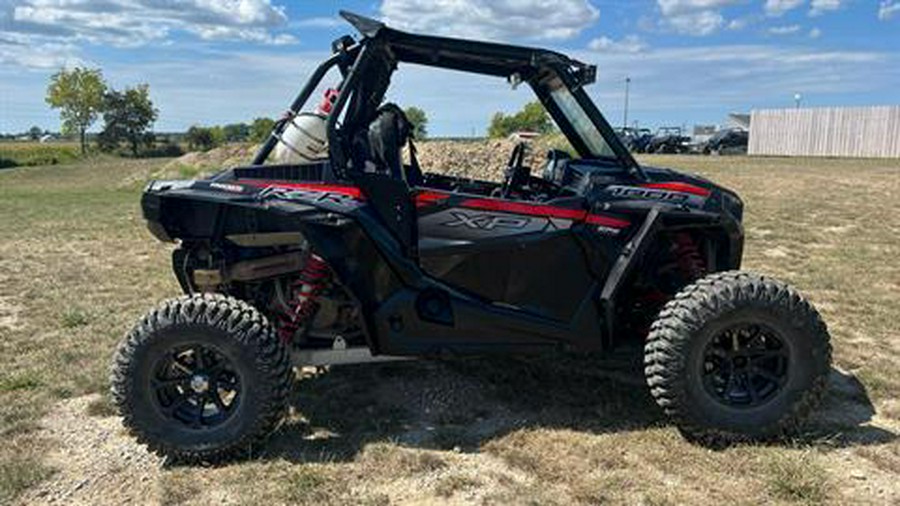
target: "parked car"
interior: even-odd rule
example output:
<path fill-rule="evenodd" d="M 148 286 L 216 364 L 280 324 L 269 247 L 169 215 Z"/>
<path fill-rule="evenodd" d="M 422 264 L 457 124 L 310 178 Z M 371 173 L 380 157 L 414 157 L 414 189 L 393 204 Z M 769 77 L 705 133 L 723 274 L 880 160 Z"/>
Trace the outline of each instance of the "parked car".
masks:
<path fill-rule="evenodd" d="M 701 149 L 702 153 L 707 155 L 714 154 L 746 154 L 749 142 L 749 132 L 743 129 L 738 128 L 721 130 L 715 134 L 708 141 L 702 145 Z"/>
<path fill-rule="evenodd" d="M 658 154 L 681 154 L 689 151 L 691 138 L 683 134 L 681 127 L 662 127 L 657 130 L 656 135 L 650 140 L 645 148 L 644 152 Z"/>

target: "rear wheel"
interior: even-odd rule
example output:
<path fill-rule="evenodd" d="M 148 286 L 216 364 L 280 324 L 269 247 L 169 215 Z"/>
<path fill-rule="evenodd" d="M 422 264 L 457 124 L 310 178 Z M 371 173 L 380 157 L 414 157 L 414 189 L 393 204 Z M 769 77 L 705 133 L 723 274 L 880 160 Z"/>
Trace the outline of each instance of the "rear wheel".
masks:
<path fill-rule="evenodd" d="M 129 431 L 156 453 L 176 461 L 193 462 L 215 462 L 249 452 L 277 426 L 284 412 L 292 374 L 287 352 L 264 317 L 250 305 L 236 299 L 216 294 L 186 296 L 166 301 L 145 316 L 120 345 L 115 357 L 111 374 L 112 396 Z"/>
<path fill-rule="evenodd" d="M 734 271 L 710 275 L 687 287 L 665 306 L 652 326 L 645 348 L 645 374 L 653 396 L 686 436 L 709 443 L 722 441 L 753 440 L 776 436 L 795 429 L 823 397 L 830 367 L 831 349 L 826 326 L 810 303 L 787 285 L 757 274 Z"/>

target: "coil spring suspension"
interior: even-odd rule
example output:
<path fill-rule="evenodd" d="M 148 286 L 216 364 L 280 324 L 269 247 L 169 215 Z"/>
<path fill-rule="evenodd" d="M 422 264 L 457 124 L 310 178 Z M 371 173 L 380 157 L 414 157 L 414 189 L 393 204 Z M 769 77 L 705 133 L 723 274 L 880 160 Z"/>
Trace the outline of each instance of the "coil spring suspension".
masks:
<path fill-rule="evenodd" d="M 675 235 L 673 242 L 674 246 L 676 261 L 683 276 L 686 278 L 688 283 L 692 282 L 704 276 L 707 272 L 707 266 L 698 246 L 689 233 L 682 232 Z"/>
<path fill-rule="evenodd" d="M 279 316 L 279 337 L 286 343 L 291 342 L 298 330 L 314 316 L 318 307 L 318 298 L 330 279 L 330 270 L 326 262 L 317 255 L 311 253 L 297 279 L 290 284 L 290 298 L 285 309 Z"/>

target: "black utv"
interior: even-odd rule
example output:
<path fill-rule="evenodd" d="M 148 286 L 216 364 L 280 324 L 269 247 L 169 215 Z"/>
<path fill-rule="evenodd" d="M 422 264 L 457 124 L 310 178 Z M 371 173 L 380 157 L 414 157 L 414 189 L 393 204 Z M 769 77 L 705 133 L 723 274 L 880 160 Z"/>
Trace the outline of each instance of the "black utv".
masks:
<path fill-rule="evenodd" d="M 660 127 L 655 134 L 647 143 L 645 149 L 645 153 L 662 154 L 681 154 L 689 152 L 691 148 L 691 138 L 683 134 L 681 127 Z"/>
<path fill-rule="evenodd" d="M 829 335 L 818 313 L 797 291 L 769 277 L 739 270 L 743 250 L 742 203 L 738 195 L 703 178 L 638 164 L 584 91 L 594 81 L 596 68 L 548 50 L 404 33 L 357 15 L 341 13 L 362 35 L 335 40 L 332 56 L 319 66 L 251 164 L 196 181 L 151 181 L 143 193 L 142 208 L 150 230 L 159 240 L 176 243 L 171 266 L 185 294 L 163 302 L 141 319 L 123 340 L 112 363 L 112 395 L 129 431 L 156 453 L 184 462 L 212 462 L 246 453 L 279 425 L 296 366 L 354 363 L 408 357 L 607 351 L 636 339 L 644 349 L 646 381 L 658 404 L 685 435 L 703 441 L 752 440 L 776 436 L 794 428 L 820 401 L 830 365 Z M 501 183 L 445 176 L 418 165 L 407 119 L 396 105 L 383 103 L 393 72 L 410 64 L 493 76 L 531 87 L 575 152 L 553 151 L 538 176 L 526 164 L 525 145 L 515 146 Z M 332 70 L 340 82 L 314 114 L 301 111 Z"/>
<path fill-rule="evenodd" d="M 749 141 L 749 132 L 743 129 L 736 128 L 734 129 L 724 129 L 717 132 L 706 142 L 701 147 L 701 152 L 706 155 L 732 155 L 747 154 Z"/>

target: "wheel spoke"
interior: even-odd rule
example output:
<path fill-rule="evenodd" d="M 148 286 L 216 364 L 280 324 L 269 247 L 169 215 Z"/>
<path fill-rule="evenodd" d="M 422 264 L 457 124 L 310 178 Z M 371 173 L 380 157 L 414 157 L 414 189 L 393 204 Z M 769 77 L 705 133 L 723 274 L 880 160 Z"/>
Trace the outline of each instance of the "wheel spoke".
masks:
<path fill-rule="evenodd" d="M 220 414 L 224 414 L 228 408 L 224 404 L 221 398 L 218 388 L 217 387 L 210 391 L 209 396 L 213 402 Z"/>
<path fill-rule="evenodd" d="M 754 351 L 750 353 L 749 358 L 751 362 L 756 362 L 773 358 L 786 356 L 783 350 L 765 350 L 763 351 Z"/>
<path fill-rule="evenodd" d="M 181 362 L 178 355 L 173 355 L 172 366 L 179 370 L 187 375 L 192 375 L 195 369 Z"/>
<path fill-rule="evenodd" d="M 744 385 L 751 399 L 751 403 L 756 404 L 759 400 L 759 393 L 754 386 L 751 378 L 748 374 L 744 373 L 742 377 Z"/>
<path fill-rule="evenodd" d="M 780 378 L 774 374 L 764 369 L 758 368 L 753 370 L 753 374 L 762 378 L 776 385 L 780 386 L 782 382 L 782 378 Z"/>
<path fill-rule="evenodd" d="M 732 373 L 729 373 L 726 385 L 723 391 L 724 397 L 727 399 L 731 399 L 733 390 L 736 385 L 736 374 Z"/>
<path fill-rule="evenodd" d="M 205 404 L 205 395 L 204 395 L 197 398 L 197 404 L 194 409 L 190 410 L 190 417 L 188 421 L 190 426 L 193 428 L 199 428 L 202 423 L 202 417 Z"/>
<path fill-rule="evenodd" d="M 197 368 L 195 369 L 198 371 L 204 371 L 207 367 L 207 363 L 206 358 L 204 355 L 204 351 L 202 347 L 196 346 L 192 351 Z"/>
<path fill-rule="evenodd" d="M 185 386 L 191 377 L 185 376 L 182 377 L 169 378 L 161 379 L 155 379 L 151 380 L 151 384 L 153 389 L 158 390 L 173 386 Z"/>
<path fill-rule="evenodd" d="M 189 403 L 190 397 L 185 395 L 179 397 L 175 400 L 169 406 L 165 408 L 165 412 L 169 417 L 174 416 L 175 412 L 179 409 L 185 405 Z"/>

